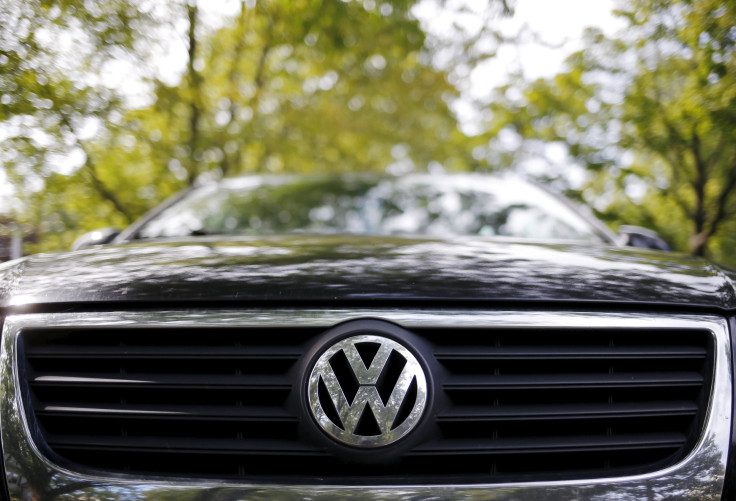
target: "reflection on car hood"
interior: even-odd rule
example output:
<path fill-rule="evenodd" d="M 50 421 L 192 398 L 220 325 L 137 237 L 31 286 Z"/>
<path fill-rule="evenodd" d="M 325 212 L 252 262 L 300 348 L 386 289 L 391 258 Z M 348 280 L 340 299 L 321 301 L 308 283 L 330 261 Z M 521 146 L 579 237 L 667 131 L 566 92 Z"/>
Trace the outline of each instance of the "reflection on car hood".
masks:
<path fill-rule="evenodd" d="M 65 253 L 36 255 L 0 267 L 0 306 L 48 303 L 67 303 L 99 301 L 160 303 L 177 302 L 261 306 L 265 303 L 299 303 L 382 302 L 389 305 L 409 301 L 436 300 L 451 307 L 455 301 L 504 302 L 540 301 L 633 303 L 731 308 L 736 304 L 733 285 L 727 275 L 705 261 L 687 256 L 580 243 L 544 244 L 473 238 L 442 239 L 339 236 L 277 236 L 271 237 L 205 238 L 171 241 L 145 242 Z"/>

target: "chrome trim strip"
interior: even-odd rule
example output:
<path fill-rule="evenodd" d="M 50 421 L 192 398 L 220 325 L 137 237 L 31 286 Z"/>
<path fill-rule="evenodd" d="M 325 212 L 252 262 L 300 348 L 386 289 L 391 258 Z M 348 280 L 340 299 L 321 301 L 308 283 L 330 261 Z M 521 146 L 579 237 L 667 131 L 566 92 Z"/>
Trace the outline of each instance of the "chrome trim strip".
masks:
<path fill-rule="evenodd" d="M 600 501 L 619 499 L 646 499 L 715 500 L 720 498 L 730 440 L 732 387 L 731 349 L 726 318 L 713 315 L 616 313 L 453 310 L 409 310 L 387 309 L 274 310 L 255 309 L 251 310 L 208 310 L 95 313 L 65 313 L 14 315 L 7 318 L 3 329 L 0 375 L 3 397 L 0 403 L 0 419 L 7 477 L 12 499 L 89 499 L 97 497 L 114 500 L 172 498 L 184 501 L 236 499 L 253 501 L 266 499 L 359 500 L 417 500 L 421 499 L 494 500 L 511 499 L 522 501 L 564 499 L 594 499 Z M 663 470 L 643 475 L 575 481 L 539 482 L 488 485 L 382 486 L 257 485 L 228 482 L 159 479 L 134 476 L 106 477 L 84 474 L 63 468 L 48 460 L 30 439 L 30 431 L 19 392 L 18 353 L 17 339 L 21 330 L 34 327 L 213 326 L 286 326 L 303 325 L 331 327 L 338 323 L 357 318 L 376 318 L 397 323 L 407 328 L 425 326 L 490 326 L 507 328 L 533 326 L 559 327 L 680 328 L 705 329 L 711 332 L 715 343 L 715 359 L 713 387 L 703 435 L 691 454 L 679 463 Z"/>

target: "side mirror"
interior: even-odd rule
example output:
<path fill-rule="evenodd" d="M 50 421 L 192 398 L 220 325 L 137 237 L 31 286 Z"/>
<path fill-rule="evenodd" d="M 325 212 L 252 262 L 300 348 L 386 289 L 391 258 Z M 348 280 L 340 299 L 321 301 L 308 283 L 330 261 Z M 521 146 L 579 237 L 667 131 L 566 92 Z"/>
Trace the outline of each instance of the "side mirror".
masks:
<path fill-rule="evenodd" d="M 646 228 L 628 225 L 622 225 L 619 229 L 619 235 L 623 244 L 628 246 L 668 251 L 670 250 L 670 246 L 654 231 Z"/>
<path fill-rule="evenodd" d="M 89 232 L 84 234 L 75 240 L 71 247 L 71 250 L 76 250 L 110 243 L 116 236 L 120 234 L 120 230 L 112 227 L 108 227 Z"/>

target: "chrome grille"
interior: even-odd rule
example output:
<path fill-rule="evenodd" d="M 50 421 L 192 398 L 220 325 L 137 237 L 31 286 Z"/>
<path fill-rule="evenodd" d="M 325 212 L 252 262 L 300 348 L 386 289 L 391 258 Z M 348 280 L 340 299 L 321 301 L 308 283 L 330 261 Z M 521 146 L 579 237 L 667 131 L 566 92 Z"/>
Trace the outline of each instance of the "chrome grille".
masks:
<path fill-rule="evenodd" d="M 27 417 L 39 426 L 36 439 L 48 456 L 71 469 L 228 478 L 313 482 L 338 483 L 360 476 L 367 485 L 378 480 L 386 483 L 445 482 L 491 483 L 546 478 L 595 478 L 653 471 L 678 462 L 696 445 L 706 414 L 713 364 L 713 339 L 710 331 L 694 328 L 552 326 L 456 325 L 404 325 L 427 341 L 433 352 L 436 423 L 431 434 L 400 461 L 387 467 L 358 465 L 338 460 L 303 436 L 296 369 L 299 359 L 329 325 L 327 317 L 316 327 L 309 321 L 297 326 L 219 325 L 196 327 L 196 319 L 187 325 L 161 325 L 25 328 L 21 336 L 21 377 L 27 384 Z"/>
<path fill-rule="evenodd" d="M 26 359 L 26 375 L 33 398 L 33 409 L 47 445 L 60 458 L 84 465 L 113 470 L 227 476 L 236 476 L 254 472 L 263 473 L 270 458 L 318 454 L 317 449 L 299 441 L 297 434 L 298 416 L 285 405 L 293 387 L 289 372 L 304 350 L 304 345 L 323 329 L 276 328 L 220 329 L 178 328 L 109 329 L 33 330 L 23 334 L 23 347 Z"/>
<path fill-rule="evenodd" d="M 595 328 L 561 329 L 536 327 L 511 329 L 420 329 L 418 333 L 433 343 L 435 357 L 443 369 L 441 396 L 444 400 L 436 418 L 440 433 L 437 439 L 419 446 L 415 453 L 455 459 L 444 463 L 458 474 L 474 471 L 504 477 L 569 472 L 581 476 L 607 476 L 661 467 L 682 458 L 693 445 L 701 427 L 708 394 L 712 357 L 708 332 L 693 331 Z"/>

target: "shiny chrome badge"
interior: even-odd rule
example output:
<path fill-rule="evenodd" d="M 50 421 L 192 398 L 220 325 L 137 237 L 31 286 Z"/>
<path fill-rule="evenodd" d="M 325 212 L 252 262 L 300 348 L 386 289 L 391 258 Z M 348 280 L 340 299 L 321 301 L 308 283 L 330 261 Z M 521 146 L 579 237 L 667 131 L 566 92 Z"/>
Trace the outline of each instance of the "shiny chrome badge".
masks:
<path fill-rule="evenodd" d="M 317 361 L 310 375 L 308 386 L 309 407 L 322 429 L 335 439 L 345 444 L 366 448 L 384 446 L 399 440 L 412 430 L 423 414 L 427 400 L 427 380 L 421 365 L 411 352 L 396 341 L 380 336 L 366 334 L 353 336 L 339 341 L 326 350 Z"/>

